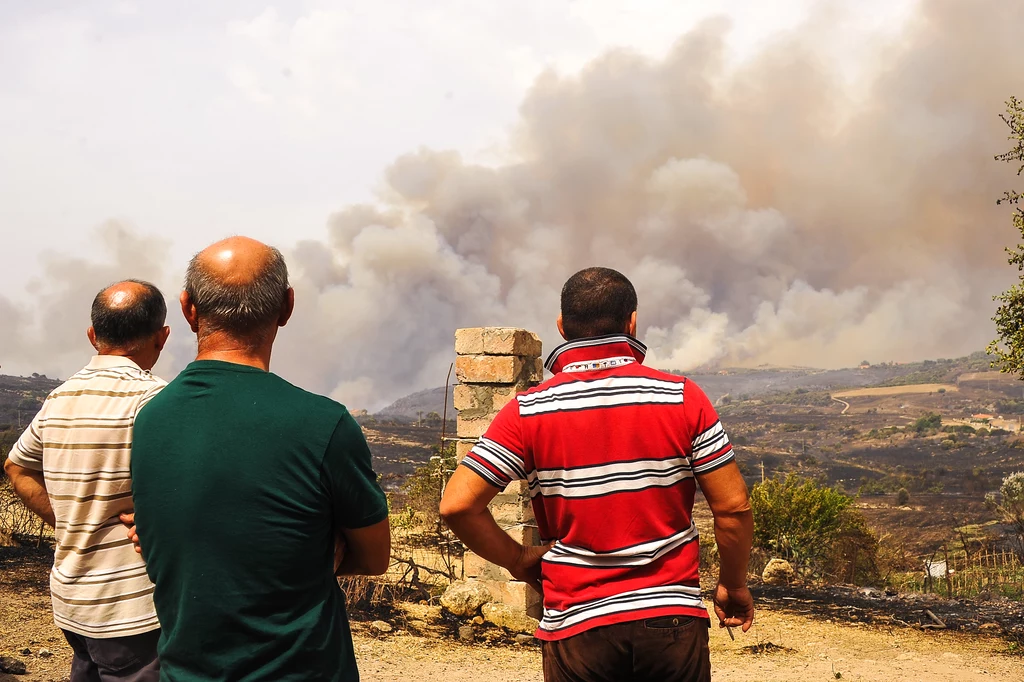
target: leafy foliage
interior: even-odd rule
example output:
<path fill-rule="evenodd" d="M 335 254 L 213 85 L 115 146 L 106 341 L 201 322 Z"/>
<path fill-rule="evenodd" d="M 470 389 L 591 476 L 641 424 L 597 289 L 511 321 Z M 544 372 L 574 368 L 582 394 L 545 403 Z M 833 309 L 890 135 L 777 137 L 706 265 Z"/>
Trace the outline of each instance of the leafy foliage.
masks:
<path fill-rule="evenodd" d="M 428 524 L 440 527 L 439 505 L 444 486 L 457 464 L 454 444 L 448 444 L 443 451 L 436 445 L 433 449 L 434 454 L 427 463 L 417 469 L 409 476 L 402 489 L 406 496 L 406 507 L 423 515 Z"/>
<path fill-rule="evenodd" d="M 1009 474 L 1004 478 L 1000 487 L 998 500 L 991 494 L 985 497 L 989 507 L 998 512 L 1006 523 L 1010 525 L 1015 536 L 1015 549 L 1020 556 L 1024 557 L 1024 471 Z"/>
<path fill-rule="evenodd" d="M 1011 373 L 1024 377 L 1024 242 L 1007 249 L 1009 264 L 1015 265 L 1022 274 L 1020 281 L 1005 292 L 994 298 L 999 304 L 994 319 L 998 337 L 988 345 L 988 351 L 996 357 L 994 365 L 1004 372 Z M 1007 103 L 1006 113 L 1001 115 L 1010 132 L 1008 139 L 1015 144 L 1010 150 L 995 157 L 997 160 L 1018 165 L 1017 172 L 1018 178 L 1024 171 L 1024 103 L 1013 96 Z M 1022 193 L 1010 189 L 997 203 L 1013 206 L 1013 223 L 1024 239 L 1024 210 L 1021 206 Z"/>
<path fill-rule="evenodd" d="M 790 475 L 782 479 L 773 478 L 755 485 L 751 491 L 751 503 L 754 519 L 754 545 L 760 549 L 786 558 L 808 573 L 816 576 L 860 580 L 873 578 L 873 564 L 878 545 L 860 514 L 851 508 L 852 499 L 840 490 L 820 484 L 813 480 Z"/>
<path fill-rule="evenodd" d="M 912 428 L 912 430 L 920 434 L 932 430 L 936 430 L 940 428 L 942 424 L 942 418 L 940 414 L 933 413 L 929 413 L 915 421 Z"/>

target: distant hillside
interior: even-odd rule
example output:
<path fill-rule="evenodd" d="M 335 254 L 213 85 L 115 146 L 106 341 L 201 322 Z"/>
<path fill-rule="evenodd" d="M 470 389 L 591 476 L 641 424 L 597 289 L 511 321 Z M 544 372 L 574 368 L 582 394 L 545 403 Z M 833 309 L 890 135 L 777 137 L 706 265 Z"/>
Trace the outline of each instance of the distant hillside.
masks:
<path fill-rule="evenodd" d="M 420 415 L 424 416 L 432 412 L 442 415 L 444 409 L 445 391 L 444 387 L 438 387 L 417 392 L 399 399 L 374 415 L 379 418 L 406 421 L 416 420 Z M 456 413 L 452 406 L 454 386 L 450 386 L 448 400 L 449 419 L 453 419 Z"/>
<path fill-rule="evenodd" d="M 40 408 L 45 397 L 62 382 L 40 375 L 33 375 L 29 377 L 21 377 L 0 375 L 0 431 L 8 429 L 15 429 L 28 424 Z"/>
<path fill-rule="evenodd" d="M 725 394 L 740 400 L 793 391 L 831 391 L 839 389 L 931 383 L 952 383 L 962 374 L 981 372 L 989 370 L 989 358 L 984 352 L 978 352 L 969 356 L 956 359 L 928 360 L 907 364 L 884 363 L 856 368 L 825 370 L 809 368 L 767 368 L 763 369 L 731 368 L 712 372 L 708 370 L 682 373 L 691 378 L 716 402 Z M 415 393 L 400 399 L 377 413 L 378 417 L 407 420 L 415 420 L 418 413 L 443 412 L 444 388 L 438 387 Z M 452 403 L 449 394 L 449 411 Z"/>

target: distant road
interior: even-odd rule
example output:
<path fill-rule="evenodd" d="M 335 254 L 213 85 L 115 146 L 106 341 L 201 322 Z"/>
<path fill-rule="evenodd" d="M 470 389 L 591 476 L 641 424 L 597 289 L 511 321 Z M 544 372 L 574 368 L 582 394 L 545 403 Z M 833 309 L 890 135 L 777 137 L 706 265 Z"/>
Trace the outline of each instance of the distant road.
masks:
<path fill-rule="evenodd" d="M 845 416 L 851 405 L 847 402 L 839 399 L 835 397 L 830 396 L 833 401 L 843 404 L 844 408 L 840 414 Z"/>

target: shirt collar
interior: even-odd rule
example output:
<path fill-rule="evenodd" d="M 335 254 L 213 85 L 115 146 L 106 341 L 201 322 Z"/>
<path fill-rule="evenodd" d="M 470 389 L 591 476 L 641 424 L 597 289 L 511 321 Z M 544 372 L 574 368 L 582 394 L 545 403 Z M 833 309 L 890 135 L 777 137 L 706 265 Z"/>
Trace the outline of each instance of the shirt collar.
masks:
<path fill-rule="evenodd" d="M 564 343 L 553 350 L 545 363 L 545 368 L 554 373 L 565 371 L 581 371 L 603 369 L 633 362 L 643 363 L 648 348 L 635 338 L 627 334 L 614 334 L 578 339 Z"/>
<path fill-rule="evenodd" d="M 124 356 L 110 355 L 94 355 L 86 368 L 90 370 L 121 368 L 133 368 L 141 371 L 141 368 L 133 361 L 129 358 Z"/>

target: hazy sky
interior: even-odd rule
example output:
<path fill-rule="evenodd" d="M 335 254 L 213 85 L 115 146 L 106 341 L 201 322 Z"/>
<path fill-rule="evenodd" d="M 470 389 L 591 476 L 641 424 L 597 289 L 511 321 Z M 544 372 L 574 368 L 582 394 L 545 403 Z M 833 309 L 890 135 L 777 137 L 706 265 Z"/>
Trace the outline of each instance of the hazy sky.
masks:
<path fill-rule="evenodd" d="M 755 0 L 610 2 L 601 0 L 441 1 L 253 2 L 38 1 L 0 0 L 0 252 L 0 294 L 17 301 L 38 270 L 44 251 L 101 257 L 92 237 L 96 226 L 112 218 L 134 227 L 138 233 L 168 239 L 174 271 L 182 270 L 187 256 L 216 237 L 243 232 L 285 247 L 303 238 L 323 238 L 328 215 L 346 204 L 371 198 L 389 161 L 421 146 L 458 149 L 470 160 L 498 162 L 506 155 L 509 131 L 527 88 L 546 67 L 570 75 L 599 54 L 619 45 L 658 58 L 701 19 L 715 13 L 730 17 L 734 25 L 728 40 L 737 63 L 813 13 L 828 13 L 841 6 L 844 29 L 833 45 L 855 82 L 867 50 L 897 31 L 913 4 L 905 0 L 876 0 L 830 4 Z"/>
<path fill-rule="evenodd" d="M 849 366 L 858 362 L 953 357 L 982 349 L 992 337 L 993 296 L 1015 280 L 1001 249 L 1016 238 L 1008 212 L 994 200 L 1014 184 L 1013 169 L 992 160 L 1007 144 L 999 113 L 1020 82 L 1023 3 L 1000 0 L 755 0 L 610 2 L 599 0 L 320 2 L 0 2 L 0 364 L 4 373 L 67 376 L 85 362 L 89 301 L 102 285 L 127 276 L 150 278 L 175 299 L 190 254 L 228 234 L 248 234 L 283 248 L 298 298 L 296 314 L 275 350 L 274 370 L 300 385 L 359 407 L 374 407 L 443 381 L 452 357 L 452 333 L 457 327 L 501 324 L 535 329 L 549 352 L 556 344 L 557 291 L 573 270 L 596 264 L 619 268 L 637 284 L 641 336 L 656 367 L 684 370 L 715 365 Z M 194 340 L 171 305 L 172 338 L 156 372 L 171 378 L 194 356 Z"/>

